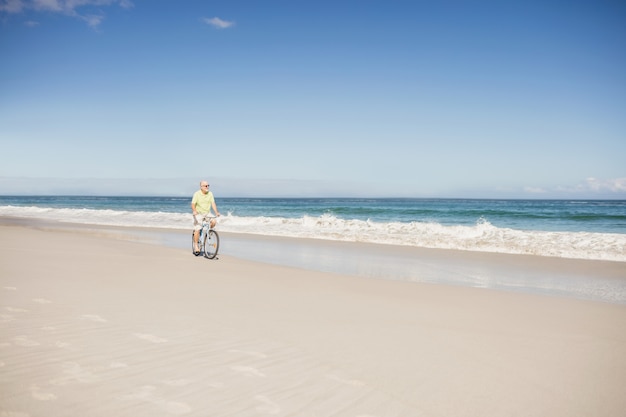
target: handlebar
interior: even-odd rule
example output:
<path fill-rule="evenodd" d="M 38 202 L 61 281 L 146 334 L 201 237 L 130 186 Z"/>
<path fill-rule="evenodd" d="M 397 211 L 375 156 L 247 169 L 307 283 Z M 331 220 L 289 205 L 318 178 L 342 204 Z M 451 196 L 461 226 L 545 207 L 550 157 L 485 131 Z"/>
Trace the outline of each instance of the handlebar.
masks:
<path fill-rule="evenodd" d="M 220 216 L 213 216 L 205 215 L 201 217 L 200 222 L 203 223 L 208 223 L 211 221 L 209 220 L 215 219 Z M 196 221 L 198 221 L 198 219 L 195 215 L 194 217 L 196 217 Z"/>

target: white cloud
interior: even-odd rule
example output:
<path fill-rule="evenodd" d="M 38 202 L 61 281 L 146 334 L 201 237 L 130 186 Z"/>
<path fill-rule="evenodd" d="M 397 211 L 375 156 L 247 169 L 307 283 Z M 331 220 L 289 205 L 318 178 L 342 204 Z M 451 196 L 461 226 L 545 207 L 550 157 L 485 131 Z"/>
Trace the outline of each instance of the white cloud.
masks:
<path fill-rule="evenodd" d="M 0 0 L 0 12 L 4 12 L 12 14 L 13 13 L 19 13 L 23 10 L 25 6 L 23 1 L 21 0 Z"/>
<path fill-rule="evenodd" d="M 594 177 L 587 178 L 583 187 L 593 191 L 602 192 L 606 191 L 615 192 L 626 192 L 626 177 L 621 178 L 609 179 L 605 179 L 603 180 L 594 178 Z"/>
<path fill-rule="evenodd" d="M 525 188 L 524 186 L 524 191 L 528 193 L 535 194 L 543 194 L 547 192 L 545 189 L 538 187 L 526 186 Z"/>
<path fill-rule="evenodd" d="M 560 186 L 551 191 L 558 195 L 566 195 L 570 197 L 575 197 L 579 196 L 583 198 L 613 198 L 615 197 L 622 198 L 622 196 L 626 197 L 626 177 L 607 179 L 599 179 L 594 177 L 590 177 L 573 186 Z"/>
<path fill-rule="evenodd" d="M 57 0 L 34 0 L 32 6 L 33 9 L 38 10 L 52 11 L 59 12 L 63 11 L 63 7 L 61 3 Z"/>
<path fill-rule="evenodd" d="M 81 19 L 85 21 L 89 26 L 93 28 L 97 28 L 104 19 L 104 15 L 89 15 L 87 16 L 81 16 Z"/>
<path fill-rule="evenodd" d="M 234 25 L 234 22 L 230 21 L 225 21 L 221 19 L 218 17 L 215 17 L 211 18 L 203 18 L 202 21 L 207 24 L 211 25 L 219 29 L 223 29 L 228 28 Z"/>
<path fill-rule="evenodd" d="M 574 198 L 622 198 L 626 197 L 626 177 L 607 179 L 599 179 L 594 177 L 590 177 L 576 184 L 564 185 L 545 188 L 546 187 L 528 186 L 522 188 L 524 195 L 540 195 L 553 197 Z M 502 192 L 507 190 L 498 190 Z"/>
<path fill-rule="evenodd" d="M 84 10 L 94 7 L 100 7 L 116 5 L 126 9 L 133 7 L 133 3 L 129 0 L 28 0 L 0 0 L 0 12 L 5 12 L 9 14 L 13 14 L 20 13 L 26 10 L 32 10 L 36 12 L 48 12 L 59 13 L 83 20 L 91 27 L 97 28 L 104 19 L 105 15 L 100 12 L 98 14 L 90 13 Z"/>

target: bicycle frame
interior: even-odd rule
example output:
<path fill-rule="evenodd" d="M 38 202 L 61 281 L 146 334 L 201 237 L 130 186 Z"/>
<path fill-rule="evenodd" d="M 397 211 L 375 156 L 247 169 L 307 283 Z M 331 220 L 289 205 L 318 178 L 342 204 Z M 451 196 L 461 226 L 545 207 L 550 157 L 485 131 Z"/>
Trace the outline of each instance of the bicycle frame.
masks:
<path fill-rule="evenodd" d="M 200 242 L 204 235 L 213 229 L 211 228 L 210 224 L 211 219 L 215 219 L 217 217 L 213 216 L 204 216 L 201 222 L 202 227 L 199 232 L 200 232 L 198 240 Z"/>
<path fill-rule="evenodd" d="M 217 217 L 215 216 L 203 216 L 201 223 L 201 228 L 198 232 L 198 237 L 197 244 L 201 254 L 202 252 L 206 258 L 211 259 L 215 258 L 219 249 L 219 235 L 211 226 L 211 221 Z M 197 255 L 199 253 L 193 252 Z"/>

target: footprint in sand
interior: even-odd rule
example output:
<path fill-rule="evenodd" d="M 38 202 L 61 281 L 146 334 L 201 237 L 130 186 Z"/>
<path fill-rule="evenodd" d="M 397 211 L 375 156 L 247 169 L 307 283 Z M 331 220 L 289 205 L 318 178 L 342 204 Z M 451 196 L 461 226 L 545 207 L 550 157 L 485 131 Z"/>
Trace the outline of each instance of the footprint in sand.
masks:
<path fill-rule="evenodd" d="M 121 362 L 112 362 L 109 364 L 109 368 L 113 369 L 126 368 L 129 366 L 125 363 Z"/>
<path fill-rule="evenodd" d="M 19 335 L 21 336 L 17 336 L 12 339 L 13 343 L 18 346 L 27 347 L 37 346 L 40 344 L 39 343 L 25 336 Z"/>
<path fill-rule="evenodd" d="M 0 411 L 0 417 L 29 417 L 31 416 L 27 413 L 11 411 Z"/>
<path fill-rule="evenodd" d="M 192 381 L 187 379 L 176 379 L 174 380 L 161 380 L 160 382 L 165 385 L 175 387 L 186 386 L 192 383 Z"/>
<path fill-rule="evenodd" d="M 128 396 L 128 398 L 136 398 L 153 404 L 171 414 L 179 415 L 186 414 L 192 411 L 192 408 L 187 404 L 180 402 L 168 401 L 162 398 L 158 397 L 154 394 L 156 387 L 152 386 L 143 386 L 135 393 Z"/>
<path fill-rule="evenodd" d="M 233 366 L 229 368 L 234 371 L 242 374 L 246 376 L 266 377 L 266 375 L 255 368 L 247 366 Z"/>
<path fill-rule="evenodd" d="M 191 407 L 184 403 L 161 400 L 154 404 L 158 405 L 169 413 L 177 415 L 187 414 L 191 411 Z"/>
<path fill-rule="evenodd" d="M 87 315 L 82 315 L 81 318 L 92 321 L 97 322 L 101 322 L 103 323 L 108 321 L 98 315 L 93 315 L 89 314 Z"/>
<path fill-rule="evenodd" d="M 357 380 L 352 379 L 352 380 L 342 378 L 336 375 L 330 374 L 329 374 L 325 376 L 329 379 L 339 382 L 343 384 L 354 386 L 364 386 L 365 384 L 364 382 Z"/>
<path fill-rule="evenodd" d="M 41 401 L 46 401 L 55 400 L 58 398 L 54 394 L 42 391 L 38 386 L 34 385 L 33 384 L 30 388 L 31 394 L 34 399 Z"/>
<path fill-rule="evenodd" d="M 281 410 L 280 406 L 266 397 L 262 395 L 258 395 L 254 397 L 254 399 L 263 403 L 263 405 L 257 406 L 256 409 L 259 412 L 265 414 L 278 414 Z"/>
<path fill-rule="evenodd" d="M 236 353 L 238 353 L 246 355 L 255 357 L 261 359 L 267 358 L 267 355 L 263 353 L 254 351 L 251 351 L 239 350 L 232 349 L 227 352 Z"/>
<path fill-rule="evenodd" d="M 6 314 L 0 314 L 0 322 L 10 322 L 15 320 L 16 319 L 12 316 L 14 315 Z"/>
<path fill-rule="evenodd" d="M 133 335 L 141 339 L 154 343 L 163 343 L 168 342 L 168 340 L 154 335 L 149 334 L 135 333 Z"/>
<path fill-rule="evenodd" d="M 67 362 L 63 364 L 63 375 L 60 377 L 49 381 L 50 384 L 57 386 L 63 386 L 72 383 L 91 383 L 96 382 L 98 378 L 88 369 L 84 368 L 79 364 L 75 362 Z"/>
<path fill-rule="evenodd" d="M 29 310 L 21 308 L 17 308 L 9 306 L 8 306 L 4 309 L 10 312 L 20 313 L 23 312 L 28 312 Z"/>

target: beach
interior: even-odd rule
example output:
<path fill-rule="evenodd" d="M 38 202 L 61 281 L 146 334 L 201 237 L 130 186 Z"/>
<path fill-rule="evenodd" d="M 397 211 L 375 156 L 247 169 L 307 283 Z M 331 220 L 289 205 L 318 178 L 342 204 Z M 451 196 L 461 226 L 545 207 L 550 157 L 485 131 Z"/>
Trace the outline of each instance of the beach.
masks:
<path fill-rule="evenodd" d="M 215 261 L 192 256 L 189 249 L 124 238 L 124 233 L 59 225 L 51 227 L 0 221 L 0 416 L 306 416 L 371 417 L 394 416 L 622 416 L 626 406 L 626 305 L 622 304 L 493 289 L 375 278 L 246 260 L 223 251 Z M 573 267 L 570 261 L 528 257 L 517 263 L 514 256 L 480 255 L 503 271 L 548 264 L 545 269 L 556 275 Z M 576 260 L 576 268 L 595 270 L 599 276 L 623 278 L 622 264 Z M 437 262 L 449 262 L 444 255 Z"/>

